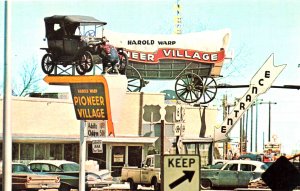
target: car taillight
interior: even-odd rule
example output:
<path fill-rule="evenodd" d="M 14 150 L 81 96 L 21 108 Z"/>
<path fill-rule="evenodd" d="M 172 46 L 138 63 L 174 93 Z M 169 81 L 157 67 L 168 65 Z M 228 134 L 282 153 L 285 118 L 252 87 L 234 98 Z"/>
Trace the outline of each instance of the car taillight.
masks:
<path fill-rule="evenodd" d="M 27 183 L 29 183 L 32 179 L 32 177 L 28 177 L 27 179 Z"/>
<path fill-rule="evenodd" d="M 60 177 L 57 176 L 55 182 L 58 183 L 60 182 Z"/>

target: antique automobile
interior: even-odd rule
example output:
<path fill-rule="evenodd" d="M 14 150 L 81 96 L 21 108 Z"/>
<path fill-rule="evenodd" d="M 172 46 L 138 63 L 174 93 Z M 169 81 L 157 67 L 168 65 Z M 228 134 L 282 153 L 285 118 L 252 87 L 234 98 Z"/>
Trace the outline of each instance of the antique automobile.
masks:
<path fill-rule="evenodd" d="M 14 191 L 29 190 L 36 190 L 46 189 L 57 190 L 60 186 L 60 180 L 59 176 L 53 175 L 42 175 L 36 174 L 29 169 L 26 165 L 19 163 L 12 163 L 12 190 Z M 1 174 L 0 179 L 0 183 L 1 185 L 0 190 L 2 190 L 2 161 L 1 163 L 1 167 L 0 172 Z"/>
<path fill-rule="evenodd" d="M 61 182 L 60 191 L 67 191 L 71 189 L 79 189 L 79 164 L 75 162 L 63 160 L 35 160 L 28 164 L 29 168 L 34 172 L 41 174 L 54 174 L 60 176 Z M 99 170 L 95 171 L 86 171 L 86 191 L 90 190 L 93 188 L 100 188 L 111 185 L 113 183 L 112 178 L 108 170 Z"/>
<path fill-rule="evenodd" d="M 259 178 L 264 171 L 269 167 L 262 162 L 258 161 L 248 160 L 231 160 L 226 163 L 221 169 L 201 169 L 201 189 L 222 188 L 239 188 L 248 187 L 249 181 Z"/>
<path fill-rule="evenodd" d="M 46 33 L 46 37 L 48 48 L 40 48 L 48 52 L 42 57 L 41 65 L 43 72 L 49 75 L 59 75 L 62 73 L 66 72 L 71 68 L 71 75 L 75 75 L 75 69 L 78 74 L 83 75 L 92 70 L 95 64 L 101 64 L 105 55 L 101 54 L 101 45 L 104 41 L 103 30 L 103 26 L 107 24 L 92 17 L 76 15 L 56 15 L 44 18 Z M 117 48 L 120 61 L 124 63 L 118 63 L 118 67 L 126 65 L 127 57 L 122 48 Z"/>

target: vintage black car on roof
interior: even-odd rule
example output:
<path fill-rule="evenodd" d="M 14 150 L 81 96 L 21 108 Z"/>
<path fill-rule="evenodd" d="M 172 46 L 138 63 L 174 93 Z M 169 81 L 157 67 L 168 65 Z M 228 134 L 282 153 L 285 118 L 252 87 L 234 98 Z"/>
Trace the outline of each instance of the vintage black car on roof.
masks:
<path fill-rule="evenodd" d="M 102 59 L 101 50 L 99 50 L 101 44 L 103 39 L 103 26 L 108 23 L 101 21 L 89 16 L 71 15 L 56 15 L 44 18 L 48 48 L 40 48 L 48 52 L 43 56 L 41 64 L 43 72 L 49 75 L 59 67 L 63 66 L 64 67 L 71 66 L 76 69 L 78 74 L 83 75 L 88 72 L 90 72 L 95 64 L 100 64 Z M 123 56 L 122 58 L 126 56 L 120 48 L 118 53 Z"/>

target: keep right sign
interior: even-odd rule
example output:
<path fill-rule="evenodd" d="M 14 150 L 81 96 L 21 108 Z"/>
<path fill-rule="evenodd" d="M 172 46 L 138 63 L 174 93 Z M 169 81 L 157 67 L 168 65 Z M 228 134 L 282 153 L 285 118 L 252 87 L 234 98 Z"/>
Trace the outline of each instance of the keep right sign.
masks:
<path fill-rule="evenodd" d="M 185 190 L 188 188 L 189 191 L 199 191 L 200 189 L 200 162 L 199 155 L 165 155 L 164 158 L 164 191 L 180 191 Z"/>

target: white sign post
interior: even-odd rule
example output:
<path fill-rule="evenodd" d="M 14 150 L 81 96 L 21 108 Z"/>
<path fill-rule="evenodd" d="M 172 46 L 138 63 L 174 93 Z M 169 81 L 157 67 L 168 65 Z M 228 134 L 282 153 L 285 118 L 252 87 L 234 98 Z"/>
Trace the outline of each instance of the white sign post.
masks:
<path fill-rule="evenodd" d="M 95 140 L 93 141 L 92 142 L 92 152 L 95 153 L 103 153 L 103 145 L 101 140 Z"/>
<path fill-rule="evenodd" d="M 225 119 L 221 125 L 215 131 L 215 138 L 214 136 L 215 141 L 220 141 L 228 139 L 227 134 L 231 131 L 233 127 L 236 123 L 248 109 L 253 103 L 259 95 L 264 93 L 270 88 L 272 84 L 285 67 L 287 65 L 274 66 L 274 55 L 272 54 L 266 61 L 263 66 L 259 69 L 252 79 L 248 90 L 245 95 L 241 98 L 232 111 Z"/>
<path fill-rule="evenodd" d="M 95 120 L 91 121 L 87 121 L 86 123 L 87 129 L 88 127 L 87 131 L 88 137 L 106 137 L 106 126 L 107 128 L 106 121 L 104 120 Z"/>
<path fill-rule="evenodd" d="M 185 190 L 194 191 L 199 191 L 200 189 L 200 162 L 199 155 L 164 155 L 164 169 L 163 167 L 164 175 L 164 191 L 181 191 Z"/>

